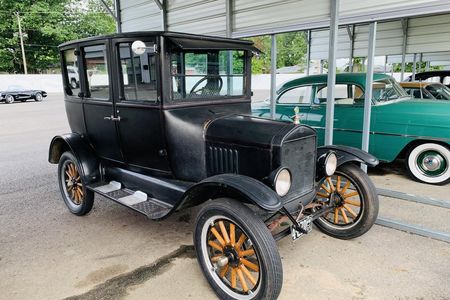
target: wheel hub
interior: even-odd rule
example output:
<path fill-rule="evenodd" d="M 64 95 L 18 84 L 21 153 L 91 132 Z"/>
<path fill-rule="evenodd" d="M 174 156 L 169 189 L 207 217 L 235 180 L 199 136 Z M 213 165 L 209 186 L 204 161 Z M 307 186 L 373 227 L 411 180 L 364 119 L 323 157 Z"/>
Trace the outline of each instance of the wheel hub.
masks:
<path fill-rule="evenodd" d="M 230 246 L 228 246 L 224 248 L 224 257 L 225 255 L 228 259 L 228 263 L 233 267 L 238 267 L 239 263 L 240 263 L 240 259 L 239 255 L 236 250 L 232 247 Z"/>
<path fill-rule="evenodd" d="M 428 171 L 435 171 L 439 169 L 441 167 L 442 163 L 442 158 L 438 156 L 432 155 L 428 155 L 423 158 L 422 165 L 423 168 Z"/>
<path fill-rule="evenodd" d="M 431 176 L 438 176 L 445 172 L 448 166 L 443 156 L 439 153 L 435 151 L 426 151 L 418 156 L 417 160 L 417 164 L 420 170 L 424 175 Z"/>

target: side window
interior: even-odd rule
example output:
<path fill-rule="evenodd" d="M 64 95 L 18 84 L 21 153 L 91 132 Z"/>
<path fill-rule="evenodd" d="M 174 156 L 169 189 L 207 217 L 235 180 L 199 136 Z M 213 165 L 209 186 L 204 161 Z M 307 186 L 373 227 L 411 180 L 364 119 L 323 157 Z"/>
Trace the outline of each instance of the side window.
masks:
<path fill-rule="evenodd" d="M 443 83 L 443 84 L 449 86 L 450 84 L 450 76 L 446 76 L 445 78 L 444 76 Z"/>
<path fill-rule="evenodd" d="M 439 76 L 433 76 L 435 77 L 430 77 L 425 80 L 425 82 L 438 83 L 442 82 L 441 81 L 441 77 Z"/>
<path fill-rule="evenodd" d="M 86 73 L 86 76 L 88 84 L 88 93 L 87 97 L 96 99 L 101 100 L 109 100 L 109 82 L 108 69 L 106 55 L 106 45 L 97 45 L 83 48 Z"/>
<path fill-rule="evenodd" d="M 311 100 L 311 93 L 312 87 L 310 86 L 303 86 L 295 88 L 289 90 L 285 92 L 279 97 L 277 102 L 281 104 L 310 104 Z"/>
<path fill-rule="evenodd" d="M 66 94 L 72 96 L 78 96 L 80 89 L 80 79 L 78 71 L 77 55 L 76 57 L 75 53 L 75 49 L 64 50 L 63 55 L 65 69 L 64 72 L 65 80 L 66 84 L 65 89 Z"/>
<path fill-rule="evenodd" d="M 350 85 L 344 84 L 335 84 L 335 105 L 351 105 L 360 104 L 360 99 L 363 101 L 363 93 L 361 89 L 357 86 L 349 84 Z M 327 86 L 320 86 L 317 88 L 317 92 L 315 96 L 315 102 L 318 104 L 326 103 L 328 90 Z"/>
<path fill-rule="evenodd" d="M 153 50 L 154 43 L 150 42 L 146 42 L 147 49 L 144 54 L 140 55 L 134 54 L 131 48 L 131 43 L 119 43 L 119 56 L 122 78 L 122 87 L 121 92 L 122 100 L 131 101 L 157 102 L 156 74 L 156 58 Z"/>

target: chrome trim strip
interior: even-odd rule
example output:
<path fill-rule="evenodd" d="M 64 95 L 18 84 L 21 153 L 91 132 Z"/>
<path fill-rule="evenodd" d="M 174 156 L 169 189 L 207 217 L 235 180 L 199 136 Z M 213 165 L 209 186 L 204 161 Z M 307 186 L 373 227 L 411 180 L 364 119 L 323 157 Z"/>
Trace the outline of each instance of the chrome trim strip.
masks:
<path fill-rule="evenodd" d="M 440 138 L 425 136 L 410 135 L 402 134 L 391 133 L 381 132 L 370 131 L 370 134 L 374 134 L 392 136 L 396 136 L 410 138 L 426 139 L 430 140 L 441 141 L 445 142 L 446 141 L 450 142 L 450 138 Z M 345 129 L 341 128 L 334 128 L 335 131 L 353 132 L 356 133 L 362 133 L 362 130 Z M 316 126 L 311 126 L 315 129 L 325 129 L 324 127 Z"/>

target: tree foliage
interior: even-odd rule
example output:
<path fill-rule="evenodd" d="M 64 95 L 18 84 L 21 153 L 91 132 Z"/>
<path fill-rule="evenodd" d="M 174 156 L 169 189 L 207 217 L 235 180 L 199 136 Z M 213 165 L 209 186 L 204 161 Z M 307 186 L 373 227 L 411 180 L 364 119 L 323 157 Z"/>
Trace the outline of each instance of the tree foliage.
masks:
<path fill-rule="evenodd" d="M 18 31 L 18 19 L 15 13 L 18 13 L 21 21 L 28 71 L 32 73 L 37 73 L 49 68 L 58 66 L 59 58 L 57 46 L 62 43 L 71 40 L 96 35 L 114 32 L 115 28 L 114 20 L 97 0 L 23 0 L 19 1 L 9 0 L 0 0 L 0 15 L 2 20 L 0 27 L 0 72 L 23 73 L 22 55 L 20 45 L 20 37 Z"/>
<path fill-rule="evenodd" d="M 305 63 L 307 50 L 307 39 L 306 32 L 294 32 L 290 33 L 279 34 L 276 36 L 277 42 L 277 68 L 300 65 Z M 252 61 L 252 73 L 270 73 L 271 47 L 271 36 L 257 36 L 259 37 L 250 38 L 254 43 L 255 46 L 263 52 L 257 58 Z"/>

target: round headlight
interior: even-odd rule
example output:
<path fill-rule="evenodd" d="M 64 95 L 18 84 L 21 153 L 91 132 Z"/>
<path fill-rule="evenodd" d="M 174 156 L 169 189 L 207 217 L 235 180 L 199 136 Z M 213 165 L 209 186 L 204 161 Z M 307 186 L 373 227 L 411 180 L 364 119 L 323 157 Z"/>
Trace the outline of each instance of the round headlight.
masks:
<path fill-rule="evenodd" d="M 274 183 L 275 190 L 280 197 L 284 196 L 289 192 L 291 185 L 291 175 L 288 169 L 284 168 L 279 171 L 276 176 Z"/>
<path fill-rule="evenodd" d="M 337 157 L 335 153 L 334 152 L 330 152 L 327 156 L 325 160 L 325 172 L 327 176 L 331 176 L 335 173 L 337 166 Z"/>

